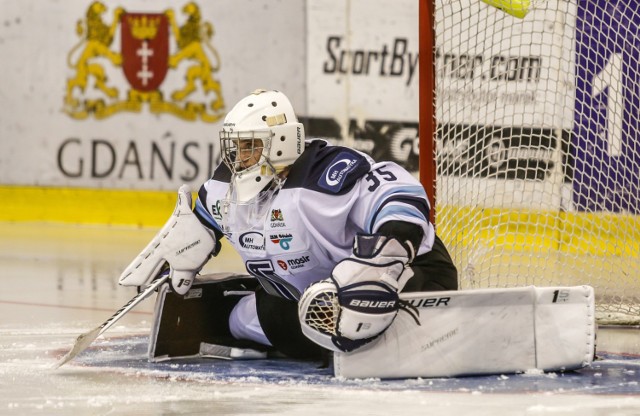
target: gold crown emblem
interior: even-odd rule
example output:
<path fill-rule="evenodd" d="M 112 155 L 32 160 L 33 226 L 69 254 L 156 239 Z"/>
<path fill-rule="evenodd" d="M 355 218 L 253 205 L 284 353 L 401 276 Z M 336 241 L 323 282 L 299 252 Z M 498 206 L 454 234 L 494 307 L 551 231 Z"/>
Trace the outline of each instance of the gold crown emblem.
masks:
<path fill-rule="evenodd" d="M 74 73 L 68 80 L 64 102 L 64 111 L 71 117 L 78 120 L 94 117 L 101 120 L 122 112 L 139 113 L 146 107 L 151 114 L 170 114 L 187 121 L 199 120 L 210 123 L 220 120 L 226 113 L 220 82 L 214 76 L 220 66 L 220 58 L 216 50 L 210 43 L 214 27 L 208 22 L 201 21 L 200 8 L 193 0 L 183 10 L 187 15 L 187 20 L 180 26 L 176 20 L 174 11 L 170 8 L 162 12 L 144 13 L 129 13 L 122 7 L 115 8 L 110 24 L 104 19 L 107 9 L 102 0 L 90 0 L 91 4 L 86 13 L 86 19 L 78 20 L 76 30 L 80 40 L 67 55 L 67 62 Z M 117 81 L 107 80 L 105 65 L 111 65 L 111 69 L 120 68 L 130 88 L 123 94 Z M 164 84 L 165 76 L 172 70 L 184 73 L 185 84 L 180 85 Z M 87 83 L 93 83 L 99 95 L 87 95 L 85 89 Z M 112 49 L 118 27 L 120 27 L 120 50 Z M 208 94 L 213 93 L 212 97 L 203 98 L 198 95 L 190 99 L 193 92 Z M 170 50 L 171 36 L 175 37 L 177 49 Z M 178 68 L 179 64 L 187 60 L 191 63 L 189 68 Z"/>
<path fill-rule="evenodd" d="M 128 20 L 131 27 L 131 32 L 133 37 L 140 40 L 151 39 L 155 38 L 160 24 L 160 17 L 151 17 L 147 16 L 135 17 L 127 16 Z"/>

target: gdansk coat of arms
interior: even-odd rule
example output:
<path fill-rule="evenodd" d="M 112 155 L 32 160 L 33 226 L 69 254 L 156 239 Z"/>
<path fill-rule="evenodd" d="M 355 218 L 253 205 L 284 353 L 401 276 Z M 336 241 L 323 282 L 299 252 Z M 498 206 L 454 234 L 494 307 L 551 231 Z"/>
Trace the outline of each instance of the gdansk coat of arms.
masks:
<path fill-rule="evenodd" d="M 102 19 L 108 8 L 97 0 L 88 7 L 85 19 L 78 21 L 76 31 L 81 40 L 68 54 L 68 66 L 75 71 L 74 77 L 68 78 L 63 110 L 73 118 L 84 119 L 92 116 L 99 120 L 121 112 L 141 112 L 146 106 L 150 112 L 157 114 L 169 113 L 185 120 L 201 120 L 207 122 L 215 122 L 224 116 L 224 103 L 220 83 L 212 76 L 219 70 L 220 62 L 219 55 L 210 42 L 213 35 L 213 27 L 209 22 L 202 22 L 199 6 L 193 2 L 186 4 L 182 10 L 186 17 L 185 23 L 179 27 L 172 9 L 161 13 L 130 13 L 119 7 L 114 10 L 112 23 L 109 25 Z M 182 85 L 164 96 L 161 86 L 170 70 L 176 70 L 183 61 L 187 63 Z M 125 93 L 121 94 L 117 86 L 109 83 L 106 65 L 121 69 L 130 87 Z M 111 49 L 119 27 L 120 51 Z M 174 53 L 171 53 L 170 40 L 172 36 L 175 43 Z M 87 90 L 91 85 L 94 89 L 90 97 Z"/>

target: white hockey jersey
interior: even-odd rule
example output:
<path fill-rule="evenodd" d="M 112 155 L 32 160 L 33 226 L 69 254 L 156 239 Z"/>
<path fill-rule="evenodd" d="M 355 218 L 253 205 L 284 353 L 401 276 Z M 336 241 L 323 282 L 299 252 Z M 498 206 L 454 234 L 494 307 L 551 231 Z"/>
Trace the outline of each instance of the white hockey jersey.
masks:
<path fill-rule="evenodd" d="M 424 236 L 417 255 L 431 251 L 435 236 L 434 229 L 429 220 L 429 204 L 423 186 L 408 172 L 393 162 L 376 163 L 366 154 L 340 146 L 332 146 L 323 140 L 307 140 L 305 151 L 293 165 L 287 178 L 279 192 L 272 198 L 263 222 L 258 227 L 240 232 L 233 230 L 224 234 L 241 256 L 249 273 L 258 279 L 267 293 L 298 301 L 306 287 L 315 282 L 328 278 L 336 263 L 352 254 L 352 247 L 356 233 L 375 233 L 384 222 L 396 220 L 418 224 L 424 229 Z M 211 179 L 204 183 L 200 189 L 195 211 L 203 223 L 222 234 L 220 204 L 226 197 L 232 174 L 224 164 L 219 165 Z"/>

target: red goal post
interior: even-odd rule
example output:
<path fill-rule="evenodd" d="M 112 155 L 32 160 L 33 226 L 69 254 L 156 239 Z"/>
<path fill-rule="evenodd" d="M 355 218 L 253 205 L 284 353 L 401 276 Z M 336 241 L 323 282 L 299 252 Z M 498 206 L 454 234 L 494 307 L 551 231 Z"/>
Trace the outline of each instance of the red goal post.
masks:
<path fill-rule="evenodd" d="M 432 215 L 440 237 L 445 241 L 458 268 L 461 288 L 569 285 L 589 284 L 595 288 L 599 323 L 640 324 L 640 67 L 640 4 L 623 0 L 419 0 L 420 178 L 432 202 Z"/>
<path fill-rule="evenodd" d="M 420 91 L 419 98 L 419 124 L 420 152 L 419 171 L 420 179 L 430 199 L 431 207 L 435 207 L 435 179 L 436 169 L 434 144 L 436 131 L 435 100 L 435 0 L 419 0 L 419 87 Z M 434 221 L 434 209 L 431 213 L 431 220 Z"/>

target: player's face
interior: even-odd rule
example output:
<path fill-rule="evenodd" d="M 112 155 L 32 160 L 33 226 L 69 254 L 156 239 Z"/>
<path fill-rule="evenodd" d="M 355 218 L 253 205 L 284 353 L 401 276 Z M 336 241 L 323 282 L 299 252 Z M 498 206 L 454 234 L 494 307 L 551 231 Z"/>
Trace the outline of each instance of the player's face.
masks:
<path fill-rule="evenodd" d="M 263 141 L 259 139 L 242 139 L 238 140 L 236 157 L 236 161 L 238 162 L 242 171 L 258 163 L 262 154 L 264 146 Z"/>

